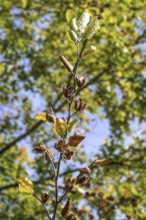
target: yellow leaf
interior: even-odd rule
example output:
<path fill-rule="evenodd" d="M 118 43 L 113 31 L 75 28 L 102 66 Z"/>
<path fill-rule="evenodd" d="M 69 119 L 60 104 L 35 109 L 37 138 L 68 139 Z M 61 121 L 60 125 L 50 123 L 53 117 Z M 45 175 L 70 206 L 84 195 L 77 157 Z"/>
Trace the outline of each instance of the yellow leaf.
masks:
<path fill-rule="evenodd" d="M 26 177 L 21 177 L 17 179 L 17 180 L 19 184 L 19 192 L 33 193 L 33 184 L 30 179 L 29 179 Z"/>
<path fill-rule="evenodd" d="M 28 1 L 26 0 L 21 0 L 23 8 L 25 8 L 27 5 Z"/>
<path fill-rule="evenodd" d="M 35 118 L 35 119 L 40 120 L 46 121 L 47 120 L 46 117 L 46 113 L 44 112 L 41 113 L 36 115 Z"/>
<path fill-rule="evenodd" d="M 56 118 L 56 120 L 54 124 L 54 130 L 57 135 L 64 136 L 66 133 L 67 127 L 68 125 L 65 119 Z"/>
<path fill-rule="evenodd" d="M 72 18 L 76 17 L 76 14 L 73 10 L 69 9 L 66 11 L 66 19 L 69 24 L 70 22 L 72 19 Z"/>

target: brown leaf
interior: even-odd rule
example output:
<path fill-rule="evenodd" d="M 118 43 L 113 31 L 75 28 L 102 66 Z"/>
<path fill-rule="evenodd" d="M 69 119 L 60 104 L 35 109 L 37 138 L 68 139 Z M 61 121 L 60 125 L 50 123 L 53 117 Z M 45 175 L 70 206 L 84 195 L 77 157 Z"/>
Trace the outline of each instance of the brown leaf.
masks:
<path fill-rule="evenodd" d="M 79 143 L 85 139 L 85 135 L 84 137 L 83 135 L 79 133 L 75 133 L 74 135 L 69 138 L 69 145 L 76 147 Z"/>
<path fill-rule="evenodd" d="M 91 166 L 93 167 L 93 166 L 97 167 L 95 166 L 101 166 L 106 165 L 112 162 L 111 160 L 107 159 L 97 159 L 94 161 L 93 162 Z"/>
<path fill-rule="evenodd" d="M 62 210 L 61 214 L 63 217 L 67 217 L 70 213 L 70 205 L 71 201 L 69 197 L 67 201 L 67 202 Z"/>

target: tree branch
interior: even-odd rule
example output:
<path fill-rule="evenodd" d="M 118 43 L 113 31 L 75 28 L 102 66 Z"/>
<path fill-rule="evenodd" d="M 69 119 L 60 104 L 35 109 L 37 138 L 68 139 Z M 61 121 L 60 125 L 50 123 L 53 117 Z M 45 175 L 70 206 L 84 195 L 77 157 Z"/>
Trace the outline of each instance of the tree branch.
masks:
<path fill-rule="evenodd" d="M 18 142 L 25 138 L 35 131 L 39 126 L 40 128 L 41 123 L 42 125 L 43 123 L 44 122 L 40 121 L 35 124 L 29 129 L 18 137 L 11 142 L 7 144 L 0 150 L 0 154 L 2 154 L 6 151 L 8 150 Z M 101 76 L 107 72 L 108 69 L 109 71 L 108 67 L 107 69 L 105 69 L 100 73 L 96 76 L 91 79 L 84 87 L 77 91 L 77 95 L 78 94 L 85 88 L 94 83 L 95 85 L 95 81 L 97 81 Z M 53 108 L 54 110 L 54 112 L 58 112 L 59 111 L 66 105 L 67 101 L 66 100 L 63 102 L 55 109 L 55 107 Z M 54 103 L 56 104 L 57 102 L 55 101 Z M 61 95 L 60 93 L 59 96 Z"/>

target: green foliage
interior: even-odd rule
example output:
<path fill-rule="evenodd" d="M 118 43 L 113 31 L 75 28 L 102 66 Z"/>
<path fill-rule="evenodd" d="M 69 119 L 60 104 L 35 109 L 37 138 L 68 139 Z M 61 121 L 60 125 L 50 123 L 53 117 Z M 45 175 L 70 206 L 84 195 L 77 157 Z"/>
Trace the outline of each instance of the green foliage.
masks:
<path fill-rule="evenodd" d="M 53 198 L 53 173 L 50 163 L 41 156 L 31 152 L 39 139 L 51 146 L 56 138 L 51 124 L 44 124 L 35 120 L 35 115 L 39 112 L 47 111 L 51 107 L 61 117 L 66 111 L 66 106 L 62 92 L 62 85 L 70 83 L 70 76 L 61 64 L 59 58 L 63 54 L 72 64 L 76 63 L 76 47 L 68 41 L 66 33 L 70 27 L 76 35 L 75 25 L 70 21 L 74 18 L 79 19 L 81 13 L 88 11 L 91 17 L 102 15 L 103 20 L 100 30 L 90 40 L 86 47 L 95 46 L 97 50 L 81 62 L 79 69 L 80 74 L 86 72 L 89 78 L 88 86 L 78 93 L 88 105 L 86 113 L 79 113 L 79 128 L 88 129 L 90 115 L 100 118 L 108 118 L 110 125 L 110 135 L 97 152 L 97 158 L 109 158 L 115 163 L 95 169 L 91 176 L 90 187 L 88 185 L 70 193 L 74 205 L 71 210 L 78 214 L 79 220 L 85 219 L 85 214 L 89 220 L 95 212 L 94 218 L 115 220 L 124 215 L 132 219 L 146 220 L 146 183 L 145 170 L 146 148 L 144 134 L 140 136 L 134 135 L 131 125 L 136 119 L 141 124 L 145 125 L 146 117 L 146 104 L 145 88 L 146 84 L 145 71 L 145 57 L 143 45 L 146 36 L 144 12 L 145 6 L 143 1 L 128 0 L 118 1 L 114 0 L 94 1 L 90 0 L 86 1 L 50 1 L 6 0 L 0 2 L 0 73 L 1 79 L 0 86 L 1 108 L 0 129 L 1 133 L 0 138 L 0 170 L 0 199 L 1 219 L 42 219 L 46 220 L 46 214 L 40 204 L 30 195 L 18 194 L 18 185 L 16 181 L 19 176 L 30 177 L 39 195 L 41 194 L 41 190 L 49 191 Z M 66 161 L 62 173 L 67 172 L 73 175 L 70 170 L 80 168 L 82 164 L 91 164 L 93 161 L 83 149 L 77 147 L 72 163 Z M 53 210 L 53 204 L 49 202 L 48 207 L 51 213 Z M 79 199 L 83 199 L 84 203 L 79 203 Z M 130 138 L 130 145 L 125 141 Z M 74 162 L 79 162 L 76 168 Z M 117 211 L 122 214 L 117 217 Z M 69 24 L 66 24 L 65 15 Z M 71 10 L 66 14 L 67 8 Z M 63 218 L 58 215 L 58 220 Z M 64 190 L 60 189 L 61 195 Z M 98 146 L 98 136 L 96 142 Z"/>

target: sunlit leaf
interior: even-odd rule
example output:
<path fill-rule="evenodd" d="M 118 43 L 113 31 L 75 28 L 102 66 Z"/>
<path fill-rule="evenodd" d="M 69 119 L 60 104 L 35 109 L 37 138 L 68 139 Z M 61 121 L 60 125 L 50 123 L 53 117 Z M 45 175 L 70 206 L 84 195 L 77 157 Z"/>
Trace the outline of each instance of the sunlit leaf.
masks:
<path fill-rule="evenodd" d="M 41 113 L 36 115 L 35 118 L 35 119 L 40 120 L 46 121 L 47 120 L 46 117 L 46 113 L 44 112 Z"/>
<path fill-rule="evenodd" d="M 21 177 L 17 179 L 17 180 L 19 184 L 19 192 L 33 193 L 33 184 L 30 179 L 29 179 L 26 177 Z"/>
<path fill-rule="evenodd" d="M 76 14 L 73 10 L 69 9 L 66 11 L 66 19 L 69 24 L 71 20 L 75 17 L 76 17 Z"/>
<path fill-rule="evenodd" d="M 73 131 L 76 124 L 78 120 L 76 117 L 75 119 L 71 120 L 68 125 L 68 131 L 71 132 Z"/>
<path fill-rule="evenodd" d="M 54 124 L 54 130 L 56 134 L 60 136 L 64 136 L 66 134 L 67 126 L 67 121 L 65 119 L 61 118 L 56 118 L 56 120 Z"/>

